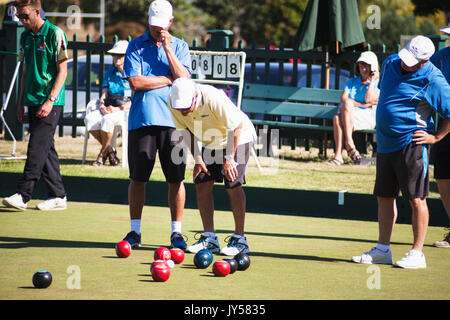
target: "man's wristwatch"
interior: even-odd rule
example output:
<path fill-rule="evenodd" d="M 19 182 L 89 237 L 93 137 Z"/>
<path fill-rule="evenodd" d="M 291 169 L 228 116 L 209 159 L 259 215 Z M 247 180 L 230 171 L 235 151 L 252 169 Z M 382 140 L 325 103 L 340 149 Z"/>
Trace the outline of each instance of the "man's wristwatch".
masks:
<path fill-rule="evenodd" d="M 50 100 L 51 102 L 55 102 L 56 101 L 56 97 L 51 95 L 47 95 L 49 96 L 47 97 L 49 101 Z"/>

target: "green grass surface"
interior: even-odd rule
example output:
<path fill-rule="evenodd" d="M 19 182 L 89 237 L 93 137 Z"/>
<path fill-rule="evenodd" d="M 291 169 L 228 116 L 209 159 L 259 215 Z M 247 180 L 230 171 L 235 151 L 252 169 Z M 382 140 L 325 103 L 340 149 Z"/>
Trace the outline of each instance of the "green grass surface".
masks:
<path fill-rule="evenodd" d="M 192 254 L 187 254 L 184 262 L 173 269 L 169 280 L 163 283 L 153 282 L 149 271 L 155 248 L 169 245 L 170 221 L 168 207 L 145 207 L 142 222 L 143 248 L 133 251 L 129 258 L 120 259 L 115 256 L 114 246 L 129 230 L 128 207 L 123 205 L 116 205 L 70 202 L 68 211 L 52 212 L 40 212 L 31 208 L 24 212 L 17 212 L 0 207 L 0 258 L 0 299 L 156 299 L 191 299 L 195 300 L 224 299 L 286 300 L 297 299 L 420 299 L 445 300 L 450 298 L 449 282 L 450 250 L 431 247 L 433 242 L 442 238 L 443 228 L 429 227 L 424 250 L 428 265 L 426 270 L 405 270 L 386 265 L 378 266 L 380 289 L 369 289 L 367 283 L 374 274 L 366 265 L 360 265 L 349 262 L 350 256 L 363 253 L 376 243 L 378 229 L 377 224 L 373 222 L 312 218 L 252 213 L 247 214 L 246 221 L 247 236 L 251 250 L 251 267 L 245 271 L 239 271 L 224 278 L 215 277 L 209 268 L 202 270 L 194 268 Z M 400 259 L 411 248 L 412 236 L 411 227 L 407 225 L 397 225 L 394 231 L 392 248 L 394 260 Z M 216 229 L 222 246 L 233 225 L 231 212 L 218 211 L 215 215 Z M 195 231 L 200 231 L 201 223 L 197 210 L 186 210 L 184 215 L 183 230 L 192 244 Z M 48 289 L 33 289 L 31 280 L 34 272 L 43 269 L 50 271 L 53 276 L 53 283 Z M 74 265 L 80 268 L 81 289 L 68 289 L 67 282 L 73 274 L 67 273 L 68 267 Z M 37 201 L 33 199 L 29 205 L 33 208 Z M 216 261 L 223 256 L 215 256 Z"/>
<path fill-rule="evenodd" d="M 134 251 L 129 258 L 120 259 L 115 256 L 114 246 L 129 230 L 128 206 L 97 203 L 69 202 L 68 211 L 42 212 L 32 209 L 18 213 L 0 205 L 0 300 L 66 299 L 83 299 L 222 300 L 238 300 L 357 299 L 370 300 L 413 299 L 446 300 L 450 298 L 449 280 L 450 250 L 431 247 L 434 241 L 442 240 L 444 229 L 437 227 L 429 227 L 424 250 L 428 266 L 426 270 L 404 270 L 389 266 L 375 266 L 381 288 L 369 289 L 367 285 L 375 274 L 369 266 L 350 263 L 350 257 L 368 250 L 376 244 L 379 226 L 374 222 L 302 217 L 279 214 L 248 213 L 246 217 L 246 233 L 251 251 L 251 266 L 247 271 L 235 273 L 224 278 L 215 278 L 210 269 L 200 270 L 193 267 L 193 254 L 187 254 L 183 264 L 175 266 L 169 280 L 164 283 L 153 282 L 149 271 L 155 249 L 169 244 L 170 222 L 169 208 L 145 206 L 142 221 L 143 248 Z M 307 151 L 299 148 L 293 152 L 285 148 L 276 161 L 261 157 L 263 172 L 259 171 L 253 158 L 250 159 L 247 180 L 248 186 L 288 189 L 331 191 L 347 190 L 352 193 L 372 194 L 376 167 L 347 165 L 331 168 L 317 157 L 317 150 Z M 99 148 L 97 143 L 90 141 L 88 147 L 88 164 L 81 165 L 83 138 L 56 138 L 56 147 L 61 160 L 62 175 L 128 179 L 128 169 L 108 166 L 93 168 L 89 164 L 94 160 Z M 400 259 L 411 248 L 412 234 L 411 225 L 397 224 L 394 230 L 392 248 L 394 261 Z M 186 209 L 183 221 L 183 233 L 188 236 L 188 244 L 192 243 L 196 232 L 201 230 L 201 220 L 197 210 Z M 223 241 L 233 230 L 232 212 L 216 211 L 215 224 L 221 245 L 226 245 Z M 53 274 L 53 283 L 48 289 L 34 290 L 31 280 L 33 273 L 44 268 Z M 68 289 L 67 282 L 73 274 L 66 273 L 70 266 L 79 266 L 81 274 L 81 289 Z M 0 161 L 0 172 L 23 172 L 24 160 Z M 8 155 L 12 143 L 0 139 L 0 155 Z M 151 179 L 157 181 L 165 180 L 157 163 Z M 432 177 L 430 198 L 440 198 Z M 26 153 L 26 141 L 18 141 L 17 151 Z M 186 173 L 187 182 L 191 181 L 191 163 Z M 28 208 L 33 208 L 40 200 L 31 200 Z M 216 261 L 223 256 L 215 256 Z"/>

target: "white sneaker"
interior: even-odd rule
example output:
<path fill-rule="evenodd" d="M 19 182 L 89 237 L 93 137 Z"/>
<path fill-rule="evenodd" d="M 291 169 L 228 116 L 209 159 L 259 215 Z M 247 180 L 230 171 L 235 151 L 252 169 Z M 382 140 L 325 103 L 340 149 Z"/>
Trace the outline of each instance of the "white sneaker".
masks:
<path fill-rule="evenodd" d="M 207 249 L 211 251 L 213 253 L 219 253 L 220 249 L 219 242 L 217 236 L 213 239 L 214 238 L 206 237 L 205 235 L 201 235 L 200 239 L 195 243 L 192 245 L 187 247 L 186 250 L 187 251 L 191 253 L 196 253 L 201 250 L 203 249 Z"/>
<path fill-rule="evenodd" d="M 54 197 L 56 198 L 50 198 L 40 203 L 36 206 L 37 209 L 45 211 L 58 210 L 66 210 L 67 208 L 67 199 L 66 197 L 62 198 Z"/>
<path fill-rule="evenodd" d="M 386 252 L 382 251 L 375 247 L 373 247 L 369 252 L 365 252 L 360 256 L 354 256 L 350 259 L 355 263 L 368 264 L 392 264 L 392 254 L 390 250 Z"/>
<path fill-rule="evenodd" d="M 249 249 L 247 241 L 245 237 L 237 237 L 233 235 L 230 239 L 227 246 L 221 249 L 220 253 L 224 255 L 230 256 L 234 256 L 241 252 L 245 253 L 249 253 Z"/>
<path fill-rule="evenodd" d="M 408 269 L 413 269 L 426 268 L 426 262 L 424 254 L 420 251 L 414 250 L 409 250 L 403 258 L 395 263 L 395 266 Z"/>
<path fill-rule="evenodd" d="M 24 203 L 22 197 L 19 193 L 17 193 L 9 197 L 4 198 L 2 202 L 5 206 L 15 208 L 24 211 L 27 209 L 27 203 Z"/>
<path fill-rule="evenodd" d="M 443 248 L 450 248 L 450 228 L 447 228 L 447 233 L 442 241 L 438 241 L 434 242 L 434 246 L 436 247 Z"/>

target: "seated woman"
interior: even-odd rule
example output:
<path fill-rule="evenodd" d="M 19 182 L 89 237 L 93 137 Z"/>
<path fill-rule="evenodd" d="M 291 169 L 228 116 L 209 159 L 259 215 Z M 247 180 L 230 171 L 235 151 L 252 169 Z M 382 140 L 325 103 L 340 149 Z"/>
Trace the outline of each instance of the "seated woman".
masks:
<path fill-rule="evenodd" d="M 96 160 L 91 164 L 94 166 L 100 166 L 104 164 L 107 158 L 112 166 L 117 166 L 120 162 L 116 150 L 110 145 L 114 130 L 114 127 L 124 119 L 124 112 L 130 108 L 131 104 L 130 96 L 131 92 L 128 82 L 122 79 L 124 59 L 126 51 L 129 42 L 124 40 L 116 43 L 112 49 L 107 52 L 113 56 L 114 66 L 105 72 L 102 92 L 100 98 L 97 102 L 97 109 L 87 114 L 84 121 L 88 130 L 92 135 L 101 145 L 101 149 Z"/>
<path fill-rule="evenodd" d="M 355 162 L 359 162 L 362 158 L 355 146 L 352 136 L 353 130 L 371 129 L 375 129 L 375 113 L 379 95 L 378 83 L 379 79 L 379 66 L 377 57 L 373 52 L 367 51 L 362 53 L 356 62 L 356 76 L 348 80 L 341 98 L 341 103 L 337 114 L 333 118 L 335 150 L 334 158 L 328 163 L 334 166 L 338 166 L 344 163 L 341 151 L 345 148 L 349 157 Z"/>

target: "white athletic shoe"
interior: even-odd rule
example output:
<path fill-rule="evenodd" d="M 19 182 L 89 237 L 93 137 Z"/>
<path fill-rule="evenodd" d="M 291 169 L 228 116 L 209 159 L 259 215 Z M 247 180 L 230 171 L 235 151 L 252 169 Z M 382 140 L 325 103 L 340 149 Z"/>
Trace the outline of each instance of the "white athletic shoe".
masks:
<path fill-rule="evenodd" d="M 426 262 L 424 254 L 420 251 L 414 250 L 409 250 L 403 258 L 395 263 L 395 266 L 408 269 L 413 269 L 426 268 Z"/>
<path fill-rule="evenodd" d="M 447 233 L 442 241 L 438 241 L 434 242 L 434 246 L 436 247 L 443 248 L 450 248 L 450 228 L 447 228 L 446 231 Z"/>
<path fill-rule="evenodd" d="M 192 245 L 187 247 L 186 250 L 187 251 L 191 253 L 196 253 L 201 250 L 203 249 L 207 249 L 211 251 L 213 253 L 219 253 L 220 249 L 219 242 L 217 237 L 216 235 L 215 239 L 201 235 L 200 239 L 197 242 Z"/>
<path fill-rule="evenodd" d="M 223 255 L 232 256 L 234 256 L 241 252 L 245 253 L 249 253 L 249 249 L 247 241 L 245 237 L 241 237 L 231 236 L 227 246 L 221 249 L 220 253 Z"/>
<path fill-rule="evenodd" d="M 9 197 L 4 198 L 2 202 L 5 206 L 15 208 L 24 211 L 27 209 L 27 203 L 24 203 L 22 197 L 19 193 L 17 193 Z"/>
<path fill-rule="evenodd" d="M 375 247 L 373 247 L 369 252 L 365 252 L 360 256 L 354 256 L 350 259 L 355 263 L 368 264 L 392 264 L 392 254 L 390 250 L 386 252 L 382 251 Z"/>
<path fill-rule="evenodd" d="M 67 208 L 67 199 L 66 197 L 62 198 L 54 197 L 56 198 L 50 198 L 40 203 L 36 206 L 37 209 L 45 211 L 60 210 L 66 210 Z"/>

